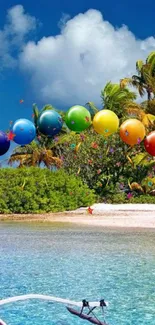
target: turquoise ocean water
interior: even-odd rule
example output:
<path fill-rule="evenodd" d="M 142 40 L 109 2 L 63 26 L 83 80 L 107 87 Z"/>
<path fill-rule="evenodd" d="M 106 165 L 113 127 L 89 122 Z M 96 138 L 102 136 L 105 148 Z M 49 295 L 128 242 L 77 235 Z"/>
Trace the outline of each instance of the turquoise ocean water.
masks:
<path fill-rule="evenodd" d="M 85 298 L 92 301 L 100 300 L 102 297 L 109 302 L 109 306 L 106 311 L 106 320 L 111 325 L 155 325 L 155 230 L 111 230 L 100 228 L 62 226 L 19 224 L 0 224 L 0 299 L 22 294 L 34 293 L 52 295 L 58 297 L 71 299 L 79 301 Z M 64 306 L 59 304 L 38 300 L 29 300 L 0 306 L 0 318 L 5 320 L 8 325 L 77 325 L 88 324 L 88 322 L 77 318 L 69 314 Z"/>

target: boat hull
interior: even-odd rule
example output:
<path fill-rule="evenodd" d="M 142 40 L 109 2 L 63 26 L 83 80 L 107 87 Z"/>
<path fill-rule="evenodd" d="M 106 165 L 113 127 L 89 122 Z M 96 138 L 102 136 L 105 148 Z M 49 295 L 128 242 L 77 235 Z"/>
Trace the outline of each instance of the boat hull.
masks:
<path fill-rule="evenodd" d="M 101 325 L 109 325 L 105 322 L 99 321 L 99 320 L 94 317 L 93 317 L 90 315 L 84 314 L 80 312 L 79 312 L 76 310 L 72 308 L 68 307 L 66 307 L 68 311 L 72 314 L 77 316 L 90 322 L 94 324 Z"/>

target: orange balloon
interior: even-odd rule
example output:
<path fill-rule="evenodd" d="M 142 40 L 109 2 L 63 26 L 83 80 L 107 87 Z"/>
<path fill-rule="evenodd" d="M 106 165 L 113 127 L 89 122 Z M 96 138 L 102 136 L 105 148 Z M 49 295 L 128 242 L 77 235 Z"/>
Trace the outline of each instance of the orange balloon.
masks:
<path fill-rule="evenodd" d="M 122 124 L 120 127 L 120 136 L 124 143 L 128 144 L 131 146 L 138 144 L 144 139 L 146 133 L 145 128 L 142 122 L 136 119 L 129 119 L 122 123 Z"/>

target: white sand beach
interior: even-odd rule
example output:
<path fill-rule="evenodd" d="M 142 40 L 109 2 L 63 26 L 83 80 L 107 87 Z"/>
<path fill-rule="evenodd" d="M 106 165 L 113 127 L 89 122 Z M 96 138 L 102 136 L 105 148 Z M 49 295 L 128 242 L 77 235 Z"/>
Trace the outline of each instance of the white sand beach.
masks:
<path fill-rule="evenodd" d="M 36 214 L 14 214 L 0 215 L 0 221 L 6 222 L 10 221 L 31 222 L 42 222 L 65 223 L 69 223 L 81 225 L 97 226 L 101 227 L 138 228 L 155 228 L 155 204 L 105 204 L 102 203 L 98 204 L 94 204 L 91 208 L 93 209 L 92 214 L 88 213 L 87 208 L 81 208 L 74 211 L 69 211 L 58 213 Z"/>

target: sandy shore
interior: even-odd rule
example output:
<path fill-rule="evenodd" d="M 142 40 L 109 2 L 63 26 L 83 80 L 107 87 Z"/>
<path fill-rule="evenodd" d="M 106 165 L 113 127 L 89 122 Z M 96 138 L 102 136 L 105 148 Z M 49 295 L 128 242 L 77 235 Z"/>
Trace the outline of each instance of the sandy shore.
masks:
<path fill-rule="evenodd" d="M 87 212 L 87 208 L 81 208 L 77 210 L 73 211 L 58 213 L 36 214 L 16 214 L 0 215 L 0 221 L 3 222 L 13 221 L 24 222 L 42 222 L 63 223 L 67 223 L 83 225 L 95 226 L 104 227 L 143 228 L 155 228 L 155 205 L 141 204 L 135 205 L 131 204 L 113 205 L 107 204 L 96 204 L 91 207 L 93 211 L 92 215 Z"/>

